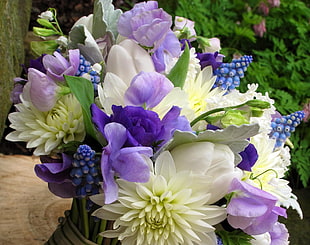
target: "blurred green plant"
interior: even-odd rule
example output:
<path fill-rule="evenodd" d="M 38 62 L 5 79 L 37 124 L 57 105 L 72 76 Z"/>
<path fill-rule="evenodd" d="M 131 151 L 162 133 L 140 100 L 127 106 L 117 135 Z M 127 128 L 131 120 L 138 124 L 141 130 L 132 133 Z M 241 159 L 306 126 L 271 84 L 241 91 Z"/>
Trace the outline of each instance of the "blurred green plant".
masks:
<path fill-rule="evenodd" d="M 177 0 L 172 6 L 171 1 L 158 0 L 160 7 L 164 8 L 173 16 L 181 16 L 195 21 L 195 28 L 198 35 L 209 37 L 220 37 L 222 48 L 221 53 L 225 55 L 225 62 L 229 62 L 234 54 L 245 54 L 253 56 L 254 61 L 250 66 L 244 79 L 239 89 L 245 91 L 248 83 L 258 83 L 260 93 L 268 92 L 270 97 L 275 100 L 275 106 L 283 116 L 302 109 L 303 105 L 310 96 L 310 44 L 309 40 L 310 32 L 310 11 L 309 7 L 310 1 L 290 0 L 281 0 L 280 7 L 271 6 L 268 0 L 220 0 Z M 291 150 L 292 162 L 288 178 L 293 179 L 294 187 L 308 186 L 310 177 L 310 131 L 308 122 L 300 125 L 290 139 L 296 147 Z M 265 31 L 259 34 L 255 31 L 253 27 L 262 23 L 265 22 Z"/>

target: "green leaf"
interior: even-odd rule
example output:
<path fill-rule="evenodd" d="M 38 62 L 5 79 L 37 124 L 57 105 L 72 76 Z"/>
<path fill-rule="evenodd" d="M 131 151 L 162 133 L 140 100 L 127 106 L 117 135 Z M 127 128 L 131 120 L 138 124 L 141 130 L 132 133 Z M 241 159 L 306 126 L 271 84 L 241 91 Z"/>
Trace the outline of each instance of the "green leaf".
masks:
<path fill-rule="evenodd" d="M 235 244 L 242 245 L 251 245 L 251 244 L 250 240 L 254 239 L 253 237 L 247 234 L 240 230 L 237 230 L 230 232 L 223 230 L 222 231 L 218 231 L 217 233 L 221 238 L 223 242 L 224 245 L 237 245 Z"/>
<path fill-rule="evenodd" d="M 59 44 L 54 40 L 48 40 L 46 41 L 32 41 L 30 44 L 31 49 L 32 51 L 35 55 L 40 56 L 43 54 L 53 54 L 55 50 L 59 47 Z"/>
<path fill-rule="evenodd" d="M 49 21 L 45 19 L 40 19 L 42 18 L 38 19 L 37 20 L 37 21 L 40 25 L 49 29 L 54 29 L 54 28 L 53 24 Z"/>
<path fill-rule="evenodd" d="M 33 27 L 33 30 L 34 34 L 39 36 L 46 37 L 56 35 L 60 34 L 58 33 L 60 32 L 50 29 L 43 28 L 37 27 Z"/>
<path fill-rule="evenodd" d="M 187 44 L 185 49 L 183 53 L 175 65 L 171 70 L 167 77 L 174 85 L 176 87 L 181 87 L 181 89 L 184 85 L 185 80 L 187 75 L 190 59 L 190 54 L 189 49 Z"/>
<path fill-rule="evenodd" d="M 96 0 L 95 4 L 94 5 L 93 28 L 92 33 L 95 39 L 102 37 L 107 33 L 105 32 L 110 32 L 112 35 L 112 39 L 113 37 L 114 41 L 118 34 L 117 27 L 118 20 L 122 12 L 120 9 L 114 9 L 114 5 L 112 4 L 112 0 Z"/>
<path fill-rule="evenodd" d="M 94 104 L 94 92 L 92 83 L 88 80 L 82 77 L 69 76 L 65 76 L 65 79 L 71 91 L 75 96 L 81 105 L 83 111 L 83 115 L 86 132 L 89 135 L 95 139 L 97 139 L 96 134 L 91 118 L 91 114 L 90 107 L 93 102 Z"/>

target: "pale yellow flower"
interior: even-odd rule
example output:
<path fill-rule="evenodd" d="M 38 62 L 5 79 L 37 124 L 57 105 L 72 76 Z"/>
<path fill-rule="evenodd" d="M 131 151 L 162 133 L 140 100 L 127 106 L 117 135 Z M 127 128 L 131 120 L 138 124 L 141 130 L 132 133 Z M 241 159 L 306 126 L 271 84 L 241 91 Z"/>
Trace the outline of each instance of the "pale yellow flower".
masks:
<path fill-rule="evenodd" d="M 206 189 L 206 184 L 210 181 L 203 174 L 195 173 L 189 170 L 177 171 L 174 160 L 169 152 L 165 151 L 159 155 L 155 163 L 155 170 L 152 171 L 149 182 L 145 183 L 135 183 L 122 180 L 117 180 L 119 187 L 119 198 L 117 202 L 112 204 L 106 205 L 95 211 L 94 215 L 103 219 L 110 219 L 115 220 L 113 230 L 101 233 L 107 237 L 117 237 L 125 245 L 170 245 L 187 244 L 185 245 L 201 244 L 216 245 L 216 238 L 213 225 L 218 224 L 226 218 L 226 209 L 215 205 L 210 202 L 210 194 Z M 149 166 L 152 168 L 152 161 Z"/>
<path fill-rule="evenodd" d="M 83 141 L 85 134 L 82 110 L 80 104 L 72 94 L 69 94 L 61 97 L 57 102 L 52 110 L 45 112 L 37 110 L 30 102 L 22 99 L 22 103 L 16 105 L 17 112 L 10 113 L 8 117 L 11 123 L 10 127 L 15 130 L 6 136 L 6 139 L 12 141 L 20 141 L 27 142 L 27 148 L 35 148 L 34 155 L 47 155 L 53 152 L 57 152 L 57 149 L 60 145 L 68 143 L 72 141 Z"/>

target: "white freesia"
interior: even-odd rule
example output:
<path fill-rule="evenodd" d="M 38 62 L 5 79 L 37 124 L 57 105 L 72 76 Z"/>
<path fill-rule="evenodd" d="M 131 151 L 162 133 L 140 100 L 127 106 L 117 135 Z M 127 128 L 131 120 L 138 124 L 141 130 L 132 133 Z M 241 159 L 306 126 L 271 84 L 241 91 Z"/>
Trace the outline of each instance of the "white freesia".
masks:
<path fill-rule="evenodd" d="M 72 141 L 84 141 L 85 133 L 82 110 L 79 103 L 72 94 L 69 94 L 61 97 L 50 111 L 44 112 L 37 110 L 32 104 L 21 97 L 22 103 L 15 105 L 17 110 L 16 112 L 9 114 L 10 127 L 15 130 L 6 136 L 6 139 L 12 141 L 22 141 L 27 142 L 27 148 L 35 148 L 33 155 L 48 155 L 57 150 L 57 147 L 64 143 L 68 143 Z"/>
<path fill-rule="evenodd" d="M 49 20 L 47 21 L 51 21 L 55 18 L 54 17 L 53 13 L 49 10 L 43 12 L 37 17 L 44 19 Z"/>
<path fill-rule="evenodd" d="M 101 233 L 107 237 L 117 237 L 121 240 L 123 245 L 175 245 L 180 244 L 195 245 L 216 245 L 217 243 L 213 225 L 218 224 L 226 218 L 226 212 L 224 208 L 213 205 L 206 187 L 210 181 L 203 174 L 195 173 L 189 170 L 178 171 L 178 164 L 172 157 L 168 151 L 163 151 L 155 161 L 155 168 L 152 172 L 149 182 L 145 183 L 135 183 L 122 180 L 118 180 L 119 188 L 119 198 L 117 202 L 109 205 L 105 205 L 94 212 L 94 215 L 103 219 L 115 220 L 113 230 Z M 189 160 L 188 165 L 192 165 Z"/>

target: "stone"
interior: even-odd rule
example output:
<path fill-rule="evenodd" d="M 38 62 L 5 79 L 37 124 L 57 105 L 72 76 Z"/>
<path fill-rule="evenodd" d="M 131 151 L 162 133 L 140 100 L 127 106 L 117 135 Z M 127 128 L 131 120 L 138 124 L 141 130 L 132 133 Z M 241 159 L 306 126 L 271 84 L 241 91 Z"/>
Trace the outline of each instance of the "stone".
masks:
<path fill-rule="evenodd" d="M 0 56 L 1 60 L 0 79 L 0 138 L 2 138 L 3 132 L 6 126 L 5 122 L 9 111 L 12 105 L 10 98 L 10 94 L 13 88 L 13 78 L 20 76 L 22 69 L 21 65 L 24 63 L 24 38 L 28 30 L 32 4 L 32 0 L 1 0 L 0 3 Z"/>

